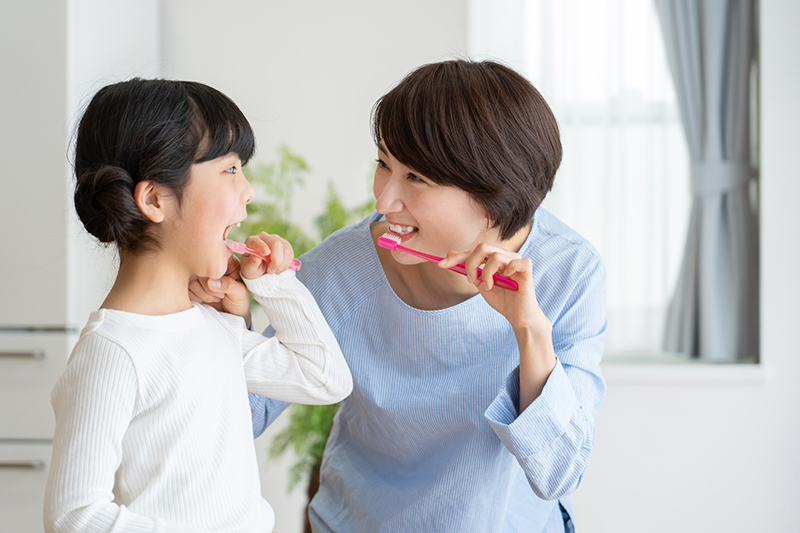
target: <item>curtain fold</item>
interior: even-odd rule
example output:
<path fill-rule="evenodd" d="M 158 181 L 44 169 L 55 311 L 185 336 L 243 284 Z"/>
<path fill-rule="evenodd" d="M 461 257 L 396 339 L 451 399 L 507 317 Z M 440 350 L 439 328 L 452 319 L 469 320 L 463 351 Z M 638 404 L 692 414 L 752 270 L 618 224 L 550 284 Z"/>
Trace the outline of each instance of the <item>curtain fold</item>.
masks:
<path fill-rule="evenodd" d="M 751 205 L 749 184 L 754 174 L 750 154 L 750 71 L 754 56 L 754 14 L 752 0 L 655 0 L 680 109 L 681 118 L 691 158 L 692 205 L 685 251 L 676 290 L 667 314 L 664 349 L 711 362 L 737 362 L 757 356 L 758 336 L 758 248 L 755 212 Z"/>

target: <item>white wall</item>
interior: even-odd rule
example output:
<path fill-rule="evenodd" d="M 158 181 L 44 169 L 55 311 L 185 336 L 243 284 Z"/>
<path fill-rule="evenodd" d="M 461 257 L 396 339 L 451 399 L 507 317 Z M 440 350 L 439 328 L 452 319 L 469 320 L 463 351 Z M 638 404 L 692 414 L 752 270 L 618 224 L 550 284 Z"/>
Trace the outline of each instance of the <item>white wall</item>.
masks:
<path fill-rule="evenodd" d="M 800 4 L 794 0 L 765 0 L 761 2 L 761 293 L 761 323 L 764 376 L 749 383 L 722 379 L 716 383 L 678 378 L 637 384 L 632 379 L 610 379 L 608 394 L 598 420 L 597 443 L 585 482 L 575 496 L 583 532 L 708 532 L 797 531 L 796 505 L 800 464 L 797 452 L 800 433 L 797 410 L 800 405 L 800 352 L 795 335 L 800 321 L 800 282 L 797 277 L 800 260 L 800 213 L 795 204 L 800 195 L 800 176 L 797 159 L 800 106 L 797 96 L 800 79 Z"/>
<path fill-rule="evenodd" d="M 308 0 L 291 2 L 236 0 L 224 3 L 206 0 L 171 0 L 163 2 L 165 75 L 177 79 L 192 79 L 205 82 L 225 92 L 242 108 L 256 131 L 258 152 L 255 160 L 272 161 L 277 147 L 284 143 L 307 160 L 314 175 L 296 201 L 292 216 L 311 232 L 313 218 L 320 212 L 328 178 L 332 180 L 351 206 L 371 198 L 371 168 L 377 154 L 370 136 L 369 121 L 372 104 L 408 72 L 423 63 L 444 59 L 466 50 L 466 0 L 416 0 L 400 2 L 353 0 L 340 1 Z"/>

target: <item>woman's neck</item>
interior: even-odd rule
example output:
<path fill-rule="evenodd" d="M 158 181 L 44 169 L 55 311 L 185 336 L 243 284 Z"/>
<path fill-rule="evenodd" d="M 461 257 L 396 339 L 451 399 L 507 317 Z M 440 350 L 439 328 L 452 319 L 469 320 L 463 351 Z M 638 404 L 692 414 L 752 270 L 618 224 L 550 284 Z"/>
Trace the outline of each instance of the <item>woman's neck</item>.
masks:
<path fill-rule="evenodd" d="M 136 256 L 128 253 L 121 258 L 119 271 L 115 283 L 101 307 L 146 315 L 165 315 L 184 311 L 192 307 L 188 294 L 188 284 L 191 274 L 179 270 L 161 254 L 153 253 Z"/>
<path fill-rule="evenodd" d="M 411 307 L 423 310 L 440 310 L 457 305 L 471 298 L 479 293 L 478 289 L 467 281 L 465 276 L 439 267 L 427 261 L 411 265 L 401 265 L 392 258 L 391 252 L 377 245 L 377 240 L 386 230 L 386 222 L 373 224 L 371 229 L 372 235 L 382 266 L 390 285 L 397 296 Z M 489 243 L 510 251 L 518 252 L 526 240 L 532 227 L 529 223 L 508 240 L 497 243 Z"/>

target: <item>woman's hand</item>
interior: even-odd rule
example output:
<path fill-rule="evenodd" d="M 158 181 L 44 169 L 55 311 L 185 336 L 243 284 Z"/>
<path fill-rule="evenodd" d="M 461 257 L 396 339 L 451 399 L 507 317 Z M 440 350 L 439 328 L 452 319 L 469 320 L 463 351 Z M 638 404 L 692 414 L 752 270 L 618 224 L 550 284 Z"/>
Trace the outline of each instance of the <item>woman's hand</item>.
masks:
<path fill-rule="evenodd" d="M 267 273 L 272 274 L 279 274 L 287 270 L 294 258 L 294 254 L 291 244 L 280 236 L 262 232 L 255 236 L 248 237 L 244 242 L 248 247 L 269 259 L 268 263 L 255 256 L 247 254 L 242 256 L 241 265 L 241 275 L 248 279 L 255 279 Z"/>
<path fill-rule="evenodd" d="M 556 359 L 552 342 L 552 325 L 541 309 L 537 301 L 532 275 L 532 264 L 530 260 L 512 252 L 485 244 L 481 244 L 473 250 L 464 252 L 451 251 L 438 265 L 442 268 L 447 268 L 463 262 L 468 274 L 468 280 L 476 286 L 486 302 L 508 320 L 514 331 L 520 354 L 520 385 L 519 412 L 522 413 L 540 394 L 556 363 Z M 496 273 L 517 282 L 519 290 L 513 291 L 496 286 L 492 277 Z M 478 280 L 477 268 L 482 268 L 481 280 Z"/>
<path fill-rule="evenodd" d="M 464 252 L 450 251 L 439 265 L 442 268 L 448 268 L 461 263 L 465 265 L 468 275 L 467 279 L 476 286 L 489 305 L 503 315 L 511 324 L 514 329 L 528 329 L 545 330 L 549 332 L 551 325 L 538 304 L 532 277 L 532 265 L 530 260 L 510 251 L 485 244 L 481 244 L 473 250 Z M 515 281 L 518 285 L 518 291 L 512 291 L 495 286 L 493 277 L 495 273 Z M 478 267 L 483 270 L 481 276 L 484 281 L 478 280 Z"/>
<path fill-rule="evenodd" d="M 250 312 L 250 295 L 248 289 L 241 280 L 240 269 L 240 262 L 235 256 L 231 255 L 225 275 L 221 279 L 199 278 L 191 280 L 189 284 L 189 298 L 195 302 L 208 304 L 220 311 L 225 312 L 243 317 L 248 327 L 250 326 L 251 317 Z"/>

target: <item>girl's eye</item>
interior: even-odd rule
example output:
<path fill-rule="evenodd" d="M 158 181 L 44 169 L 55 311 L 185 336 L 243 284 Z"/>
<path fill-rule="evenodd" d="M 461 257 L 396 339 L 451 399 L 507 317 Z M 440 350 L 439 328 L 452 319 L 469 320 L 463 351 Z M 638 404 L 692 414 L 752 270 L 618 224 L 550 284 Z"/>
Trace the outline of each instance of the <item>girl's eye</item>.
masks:
<path fill-rule="evenodd" d="M 224 171 L 225 172 L 227 172 L 231 174 L 236 174 L 236 166 L 232 166 Z"/>
<path fill-rule="evenodd" d="M 377 166 L 381 168 L 388 168 L 388 166 L 385 162 L 378 158 L 379 159 L 376 159 Z"/>
<path fill-rule="evenodd" d="M 423 179 L 416 175 L 412 173 L 409 173 L 407 177 L 408 177 L 409 181 L 415 182 L 418 183 L 426 183 Z"/>

